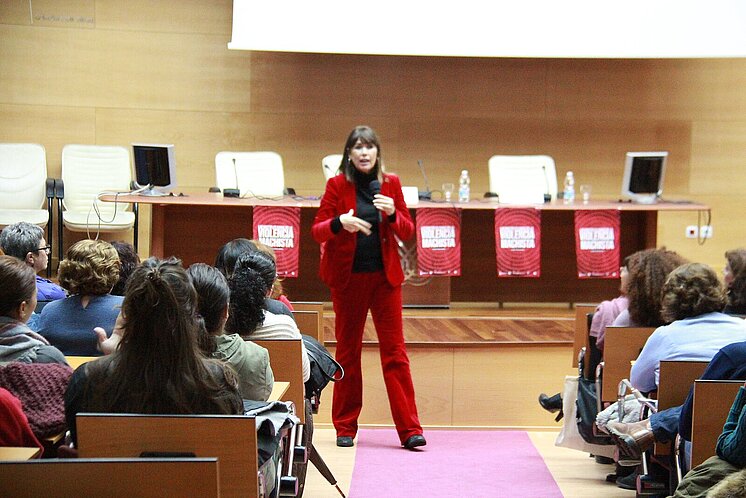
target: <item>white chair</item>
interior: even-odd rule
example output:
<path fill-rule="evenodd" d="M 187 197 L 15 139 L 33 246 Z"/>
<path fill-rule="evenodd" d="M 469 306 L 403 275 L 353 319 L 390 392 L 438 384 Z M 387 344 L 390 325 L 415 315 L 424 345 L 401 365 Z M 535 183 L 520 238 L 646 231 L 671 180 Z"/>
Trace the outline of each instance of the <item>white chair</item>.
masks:
<path fill-rule="evenodd" d="M 57 187 L 59 232 L 59 259 L 63 258 L 63 225 L 72 231 L 85 232 L 112 232 L 125 231 L 134 228 L 134 245 L 136 250 L 138 241 L 137 218 L 137 203 L 133 204 L 133 211 L 129 211 L 130 203 L 120 202 L 100 202 L 97 198 L 101 192 L 130 192 L 132 185 L 132 173 L 128 148 L 119 146 L 77 145 L 66 145 L 62 151 L 62 180 Z"/>
<path fill-rule="evenodd" d="M 43 228 L 47 228 L 46 241 L 50 247 L 53 243 L 52 217 L 54 190 L 54 180 L 47 177 L 46 151 L 42 145 L 29 143 L 0 143 L 0 229 L 12 224 L 23 221 L 38 225 Z M 47 274 L 51 275 L 51 265 L 49 265 Z M 45 198 L 48 203 L 44 210 Z"/>
<path fill-rule="evenodd" d="M 557 196 L 557 179 L 554 159 L 546 155 L 529 155 L 525 156 L 495 155 L 490 158 L 488 163 L 490 191 L 498 195 L 500 203 L 520 204 L 543 203 L 545 194 L 551 196 L 551 200 L 555 200 Z"/>
<path fill-rule="evenodd" d="M 275 197 L 284 195 L 285 183 L 282 159 L 280 155 L 274 152 L 238 152 L 222 151 L 217 154 L 215 158 L 216 186 L 222 190 L 229 189 L 240 189 L 240 196 L 267 197 Z"/>
<path fill-rule="evenodd" d="M 334 176 L 339 172 L 340 166 L 343 156 L 342 154 L 332 154 L 325 156 L 322 160 L 322 169 L 326 180 Z"/>

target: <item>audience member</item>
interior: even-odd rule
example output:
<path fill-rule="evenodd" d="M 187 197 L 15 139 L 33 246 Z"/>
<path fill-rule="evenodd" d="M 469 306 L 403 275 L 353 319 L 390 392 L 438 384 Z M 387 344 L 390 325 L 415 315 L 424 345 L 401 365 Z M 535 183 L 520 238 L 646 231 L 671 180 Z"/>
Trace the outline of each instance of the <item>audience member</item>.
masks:
<path fill-rule="evenodd" d="M 272 289 L 270 294 L 270 298 L 282 302 L 291 312 L 294 311 L 292 304 L 285 294 L 282 284 L 282 281 L 279 277 L 275 276 L 272 286 Z M 273 248 L 256 239 L 251 239 L 258 251 L 262 252 L 270 256 L 276 265 L 277 261 L 275 252 Z"/>
<path fill-rule="evenodd" d="M 220 248 L 216 257 L 215 266 L 228 279 L 230 279 L 235 269 L 237 261 L 242 254 L 262 252 L 253 241 L 243 238 L 237 238 L 225 244 Z M 265 304 L 267 311 L 276 315 L 281 314 L 286 315 L 294 320 L 292 312 L 284 303 L 272 298 L 270 291 L 265 298 Z M 268 269 L 262 275 L 267 281 L 271 290 L 276 280 L 276 270 L 273 263 L 271 274 Z M 273 254 L 271 258 L 274 263 Z"/>
<path fill-rule="evenodd" d="M 699 263 L 689 263 L 676 268 L 667 279 L 662 290 L 662 319 L 671 324 L 657 328 L 649 338 L 631 369 L 630 380 L 633 386 L 643 392 L 649 392 L 657 389 L 661 360 L 678 360 L 709 361 L 724 347 L 732 343 L 746 340 L 746 321 L 722 313 L 726 302 L 724 289 L 713 270 L 709 266 Z M 678 431 L 681 406 L 654 413 L 650 418 L 631 424 L 611 422 L 606 426 L 622 445 L 629 455 L 638 455 L 656 440 L 663 442 L 671 440 Z"/>
<path fill-rule="evenodd" d="M 4 388 L 0 387 L 0 446 L 5 447 L 36 447 L 43 451 L 43 446 L 35 436 L 23 411 L 20 400 Z"/>
<path fill-rule="evenodd" d="M 726 264 L 724 271 L 724 279 L 727 291 L 727 297 L 728 301 L 724 311 L 726 313 L 746 317 L 746 249 L 736 249 L 725 252 Z"/>
<path fill-rule="evenodd" d="M 7 226 L 0 234 L 0 248 L 6 255 L 13 256 L 24 262 L 37 273 L 47 269 L 49 256 L 51 249 L 45 242 L 43 228 L 27 222 L 19 222 Z M 61 287 L 49 280 L 36 275 L 37 301 L 48 301 L 66 298 L 65 292 Z"/>
<path fill-rule="evenodd" d="M 36 305 L 37 299 L 37 292 L 34 272 L 32 268 L 13 256 L 3 255 L 0 259 L 0 364 L 15 361 L 27 363 L 54 363 L 67 364 L 64 355 L 58 349 L 50 345 L 46 339 L 28 328 L 26 324 Z"/>
<path fill-rule="evenodd" d="M 65 259 L 60 263 L 59 275 L 60 283 L 71 295 L 65 299 L 50 303 L 43 309 L 38 324 L 38 332 L 67 355 L 96 356 L 101 354 L 97 348 L 97 339 L 93 331 L 94 327 L 103 327 L 109 336 L 114 327 L 123 298 L 109 294 L 112 288 L 119 278 L 119 258 L 117 252 L 110 243 L 100 240 L 83 240 L 74 244 L 68 251 Z"/>
<path fill-rule="evenodd" d="M 118 254 L 120 262 L 120 266 L 119 279 L 112 289 L 110 294 L 118 296 L 124 296 L 125 287 L 128 279 L 134 270 L 140 263 L 140 259 L 132 244 L 124 241 L 115 241 L 110 243 L 114 247 Z"/>
<path fill-rule="evenodd" d="M 265 299 L 271 290 L 271 286 L 266 276 L 275 272 L 274 261 L 262 252 L 243 253 L 238 259 L 234 271 L 229 280 L 229 285 L 231 292 L 229 314 L 225 329 L 229 333 L 241 335 L 245 339 L 251 340 L 274 339 L 301 339 L 301 334 L 293 320 L 285 315 L 273 314 L 266 309 Z M 303 378 L 304 382 L 310 378 L 310 365 L 308 357 L 303 345 Z"/>
<path fill-rule="evenodd" d="M 272 390 L 274 379 L 268 351 L 264 348 L 249 341 L 245 341 L 237 334 L 224 334 L 224 327 L 228 318 L 230 291 L 227 280 L 217 269 L 202 263 L 195 263 L 189 267 L 187 271 L 198 295 L 198 308 L 201 319 L 200 348 L 204 354 L 225 362 L 232 367 L 238 376 L 240 393 L 244 399 L 266 401 Z"/>
<path fill-rule="evenodd" d="M 134 271 L 127 286 L 123 304 L 124 328 L 119 346 L 112 354 L 85 364 L 74 372 L 66 396 L 66 417 L 74 442 L 76 438 L 75 415 L 80 412 L 141 413 L 154 414 L 242 414 L 243 407 L 235 376 L 231 370 L 218 361 L 205 359 L 198 349 L 197 294 L 180 262 L 174 259 L 164 260 L 150 258 Z"/>

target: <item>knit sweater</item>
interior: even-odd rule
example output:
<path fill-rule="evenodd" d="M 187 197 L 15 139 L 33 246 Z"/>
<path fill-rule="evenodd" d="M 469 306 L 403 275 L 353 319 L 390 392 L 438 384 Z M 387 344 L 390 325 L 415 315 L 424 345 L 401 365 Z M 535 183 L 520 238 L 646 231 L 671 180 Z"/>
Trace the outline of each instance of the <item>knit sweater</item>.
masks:
<path fill-rule="evenodd" d="M 64 396 L 72 371 L 70 367 L 66 365 L 35 363 L 33 364 L 14 362 L 0 368 L 0 386 L 6 389 L 21 401 L 22 406 L 32 430 L 37 437 L 41 439 L 62 432 L 65 428 Z"/>
<path fill-rule="evenodd" d="M 741 467 L 746 466 L 746 389 L 741 387 L 734 401 L 723 429 L 723 433 L 719 437 L 716 448 L 717 455 L 721 458 L 736 466 Z"/>

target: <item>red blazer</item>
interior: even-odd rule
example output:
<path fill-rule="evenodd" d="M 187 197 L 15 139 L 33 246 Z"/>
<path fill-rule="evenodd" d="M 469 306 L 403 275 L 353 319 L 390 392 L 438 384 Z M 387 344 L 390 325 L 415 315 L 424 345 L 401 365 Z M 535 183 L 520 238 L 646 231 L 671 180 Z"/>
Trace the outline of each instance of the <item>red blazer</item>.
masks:
<path fill-rule="evenodd" d="M 351 233 L 343 229 L 335 235 L 331 229 L 331 222 L 338 216 L 356 208 L 356 190 L 354 184 L 346 180 L 345 175 L 341 174 L 329 179 L 317 213 L 312 226 L 312 237 L 322 245 L 323 252 L 320 267 L 320 277 L 329 287 L 340 288 L 347 284 L 351 273 L 356 247 L 357 233 Z M 387 279 L 392 286 L 400 286 L 404 279 L 398 252 L 398 245 L 394 235 L 403 240 L 409 239 L 414 231 L 414 224 L 404 201 L 399 178 L 392 174 L 383 174 L 381 194 L 393 198 L 396 210 L 396 222 L 390 223 L 385 213 L 379 226 L 383 264 Z"/>

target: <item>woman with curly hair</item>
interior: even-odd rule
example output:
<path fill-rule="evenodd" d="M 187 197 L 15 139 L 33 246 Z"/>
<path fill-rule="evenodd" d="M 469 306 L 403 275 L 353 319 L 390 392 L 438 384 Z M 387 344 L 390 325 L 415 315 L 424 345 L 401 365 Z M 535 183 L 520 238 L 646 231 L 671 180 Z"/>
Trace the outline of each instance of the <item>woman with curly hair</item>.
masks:
<path fill-rule="evenodd" d="M 630 383 L 641 392 L 649 392 L 658 389 L 660 362 L 664 360 L 710 361 L 724 346 L 746 340 L 746 320 L 722 313 L 726 303 L 725 290 L 713 269 L 707 265 L 699 263 L 690 263 L 678 267 L 670 274 L 663 285 L 661 303 L 661 319 L 670 324 L 657 328 L 647 340 L 630 373 Z M 667 442 L 678 432 L 680 415 L 682 410 L 680 406 L 655 413 L 648 419 L 632 424 L 610 422 L 607 427 L 628 454 L 637 456 L 655 441 Z"/>
<path fill-rule="evenodd" d="M 233 334 L 238 334 L 247 340 L 282 339 L 301 339 L 301 334 L 294 321 L 286 315 L 269 313 L 266 308 L 265 299 L 271 291 L 271 286 L 266 276 L 275 273 L 275 264 L 273 259 L 261 252 L 244 253 L 239 257 L 229 281 L 230 292 L 230 301 L 229 314 L 225 327 L 226 332 Z M 310 378 L 310 364 L 303 345 L 303 378 L 304 382 Z"/>
<path fill-rule="evenodd" d="M 123 300 L 123 296 L 114 296 L 109 293 L 119 279 L 120 265 L 118 253 L 110 243 L 100 240 L 82 240 L 71 246 L 59 268 L 59 280 L 62 287 L 68 291 L 70 297 L 49 303 L 42 311 L 38 323 L 38 332 L 66 355 L 95 356 L 102 355 L 97 348 L 98 339 L 93 329 L 99 326 L 111 335 Z"/>
<path fill-rule="evenodd" d="M 724 272 L 724 279 L 727 291 L 727 297 L 728 301 L 726 306 L 724 312 L 733 315 L 746 316 L 746 249 L 741 248 L 727 251 L 725 255 L 727 263 Z"/>
<path fill-rule="evenodd" d="M 122 309 L 123 327 L 120 344 L 112 354 L 85 364 L 76 370 L 71 379 L 65 398 L 66 418 L 74 440 L 76 436 L 75 418 L 78 412 L 164 414 L 243 414 L 243 406 L 234 373 L 219 361 L 206 359 L 197 348 L 198 323 L 197 314 L 197 294 L 179 260 L 150 258 L 133 272 L 127 285 Z"/>

